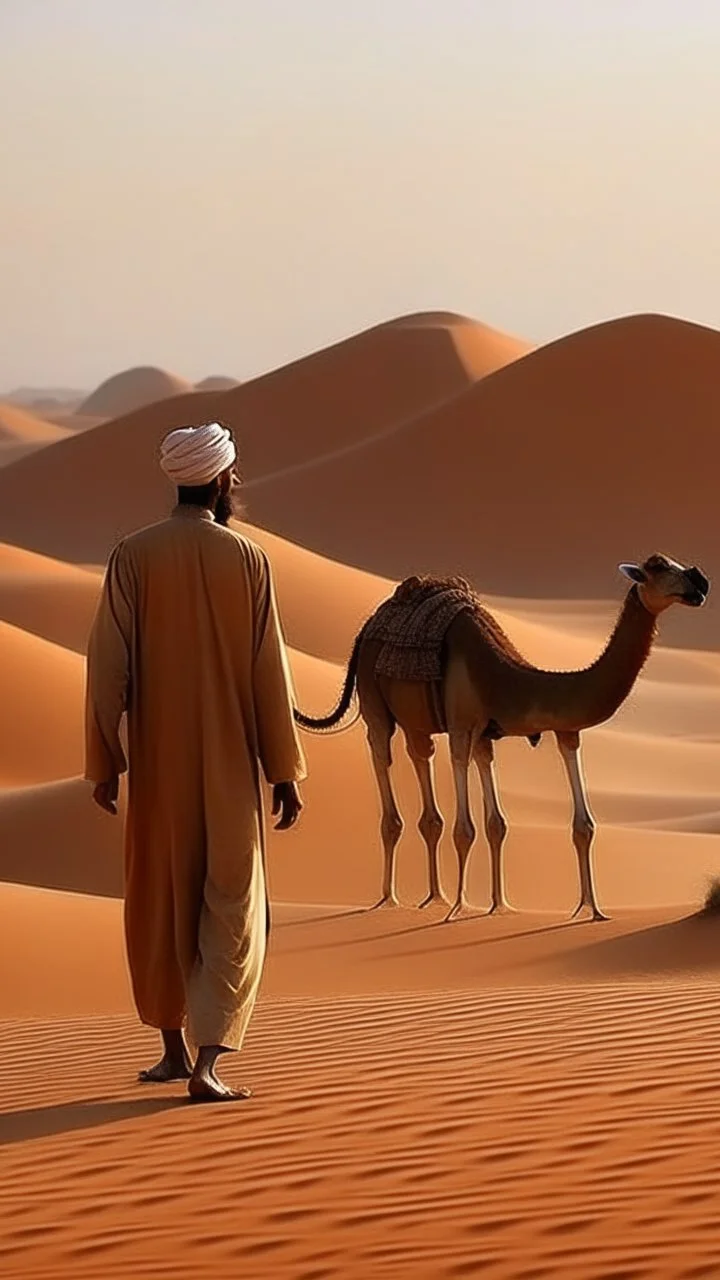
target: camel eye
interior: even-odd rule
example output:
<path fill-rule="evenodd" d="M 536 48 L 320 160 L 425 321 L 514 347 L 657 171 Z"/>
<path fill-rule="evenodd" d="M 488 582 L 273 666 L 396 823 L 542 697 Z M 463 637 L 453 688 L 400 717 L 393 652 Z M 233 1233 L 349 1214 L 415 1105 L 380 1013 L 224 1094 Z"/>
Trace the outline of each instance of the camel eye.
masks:
<path fill-rule="evenodd" d="M 652 556 L 646 563 L 645 567 L 648 572 L 658 573 L 667 571 L 669 567 L 668 562 L 658 556 Z"/>

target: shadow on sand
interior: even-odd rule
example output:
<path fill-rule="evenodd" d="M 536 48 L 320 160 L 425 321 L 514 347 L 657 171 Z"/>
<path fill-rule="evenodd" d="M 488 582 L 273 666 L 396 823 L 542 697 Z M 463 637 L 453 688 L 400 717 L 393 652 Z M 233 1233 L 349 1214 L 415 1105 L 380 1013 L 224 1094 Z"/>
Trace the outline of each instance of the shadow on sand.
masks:
<path fill-rule="evenodd" d="M 115 1101 L 101 1098 L 82 1102 L 73 1102 L 0 1114 L 0 1147 L 20 1142 L 144 1117 L 187 1106 L 187 1097 L 171 1097 Z"/>
<path fill-rule="evenodd" d="M 573 972 L 579 976 L 665 975 L 684 976 L 701 973 L 712 973 L 720 968 L 720 918 L 696 913 L 681 919 L 655 925 L 616 937 L 599 940 L 580 947 L 572 954 Z"/>

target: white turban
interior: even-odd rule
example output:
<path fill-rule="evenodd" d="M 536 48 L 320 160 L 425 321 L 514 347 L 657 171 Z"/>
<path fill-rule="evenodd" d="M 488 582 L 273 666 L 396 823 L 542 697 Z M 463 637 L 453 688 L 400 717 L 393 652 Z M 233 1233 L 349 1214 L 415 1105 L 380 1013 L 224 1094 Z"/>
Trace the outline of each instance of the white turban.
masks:
<path fill-rule="evenodd" d="M 214 421 L 200 426 L 180 428 L 172 431 L 164 438 L 160 447 L 160 467 L 176 487 L 195 487 L 209 484 L 236 461 L 236 450 L 229 429 Z"/>

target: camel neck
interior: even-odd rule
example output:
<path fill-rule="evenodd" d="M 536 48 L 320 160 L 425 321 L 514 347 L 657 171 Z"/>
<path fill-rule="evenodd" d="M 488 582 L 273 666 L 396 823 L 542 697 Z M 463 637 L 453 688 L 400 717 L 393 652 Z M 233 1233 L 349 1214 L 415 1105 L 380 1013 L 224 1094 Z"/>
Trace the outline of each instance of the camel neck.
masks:
<path fill-rule="evenodd" d="M 613 632 L 603 653 L 586 671 L 578 674 L 589 689 L 588 711 L 592 718 L 591 723 L 599 723 L 611 717 L 629 694 L 649 656 L 657 629 L 656 617 L 642 604 L 637 587 L 633 586 L 627 595 Z"/>

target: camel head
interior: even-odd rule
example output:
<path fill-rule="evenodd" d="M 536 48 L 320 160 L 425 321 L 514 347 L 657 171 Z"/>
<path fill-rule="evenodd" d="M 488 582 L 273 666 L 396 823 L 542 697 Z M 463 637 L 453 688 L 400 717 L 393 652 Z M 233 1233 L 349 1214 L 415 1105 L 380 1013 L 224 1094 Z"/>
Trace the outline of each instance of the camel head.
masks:
<path fill-rule="evenodd" d="M 656 616 L 675 603 L 696 607 L 703 605 L 711 586 L 704 574 L 695 566 L 686 567 L 664 555 L 655 553 L 640 565 L 624 563 L 619 566 L 621 572 L 634 583 L 638 584 L 638 593 L 645 607 Z"/>

